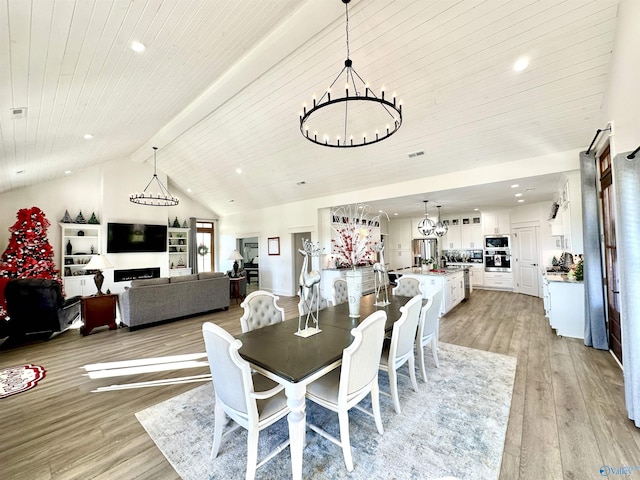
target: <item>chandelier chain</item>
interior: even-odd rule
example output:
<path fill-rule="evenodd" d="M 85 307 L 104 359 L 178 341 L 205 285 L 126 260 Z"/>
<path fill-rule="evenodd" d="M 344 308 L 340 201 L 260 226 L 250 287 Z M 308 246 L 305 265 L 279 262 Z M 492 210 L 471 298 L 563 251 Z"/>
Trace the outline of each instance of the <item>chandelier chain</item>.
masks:
<path fill-rule="evenodd" d="M 346 20 L 345 24 L 346 34 L 346 41 L 347 59 L 351 58 L 350 57 L 349 35 L 349 23 L 348 6 L 348 2 L 345 2 L 345 12 Z"/>

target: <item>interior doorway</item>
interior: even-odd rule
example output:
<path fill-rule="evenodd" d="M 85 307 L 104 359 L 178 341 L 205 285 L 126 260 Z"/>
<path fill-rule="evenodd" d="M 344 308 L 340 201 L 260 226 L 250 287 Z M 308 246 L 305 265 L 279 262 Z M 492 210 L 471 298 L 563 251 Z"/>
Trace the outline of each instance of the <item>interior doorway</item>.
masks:
<path fill-rule="evenodd" d="M 241 261 L 241 270 L 244 270 L 248 287 L 252 286 L 257 288 L 259 285 L 259 246 L 258 237 L 246 237 L 237 240 L 237 249 L 243 257 Z"/>
<path fill-rule="evenodd" d="M 538 241 L 538 227 L 524 227 L 514 229 L 515 266 L 516 286 L 516 292 L 538 297 L 540 297 L 540 284 L 539 279 L 540 275 L 539 264 Z"/>
<path fill-rule="evenodd" d="M 611 168 L 611 160 L 609 144 L 598 156 L 598 166 L 600 174 L 600 189 L 603 229 L 605 272 L 609 345 L 612 352 L 622 365 L 622 347 L 621 338 L 619 280 L 617 258 L 617 252 L 615 232 L 615 220 L 613 178 Z"/>

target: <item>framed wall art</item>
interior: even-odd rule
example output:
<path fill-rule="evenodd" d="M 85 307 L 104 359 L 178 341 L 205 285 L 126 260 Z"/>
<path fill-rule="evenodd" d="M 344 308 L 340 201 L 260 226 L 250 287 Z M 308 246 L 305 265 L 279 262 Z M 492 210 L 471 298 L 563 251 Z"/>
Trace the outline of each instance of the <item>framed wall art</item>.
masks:
<path fill-rule="evenodd" d="M 280 255 L 280 244 L 279 237 L 269 237 L 268 240 L 268 255 Z"/>

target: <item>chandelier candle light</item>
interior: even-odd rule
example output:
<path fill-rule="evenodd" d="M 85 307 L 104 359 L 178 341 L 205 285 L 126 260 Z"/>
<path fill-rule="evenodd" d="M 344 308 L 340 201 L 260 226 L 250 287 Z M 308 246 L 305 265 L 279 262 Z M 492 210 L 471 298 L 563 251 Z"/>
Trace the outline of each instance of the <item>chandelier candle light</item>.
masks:
<path fill-rule="evenodd" d="M 353 62 L 349 57 L 349 26 L 348 5 L 351 0 L 341 0 L 345 5 L 347 58 L 341 71 L 318 101 L 313 96 L 313 108 L 307 109 L 306 102 L 300 115 L 300 130 L 304 137 L 316 144 L 335 148 L 349 148 L 373 144 L 388 138 L 396 132 L 402 124 L 402 102 L 396 99 L 395 92 L 392 96 L 392 101 L 385 99 L 384 86 L 381 90 L 381 97 L 378 97 L 352 66 Z M 344 74 L 345 85 L 345 97 L 331 95 L 331 90 Z M 324 132 L 319 139 L 318 131 L 326 132 L 330 125 L 340 130 L 332 136 Z"/>
<path fill-rule="evenodd" d="M 156 174 L 156 157 L 157 147 L 152 147 L 154 151 L 154 171 L 153 176 L 145 188 L 142 193 L 134 193 L 130 195 L 130 201 L 135 204 L 154 206 L 175 206 L 179 204 L 179 199 L 171 195 L 168 189 L 163 184 Z M 151 192 L 147 192 L 150 186 L 155 181 L 160 191 L 155 195 Z"/>

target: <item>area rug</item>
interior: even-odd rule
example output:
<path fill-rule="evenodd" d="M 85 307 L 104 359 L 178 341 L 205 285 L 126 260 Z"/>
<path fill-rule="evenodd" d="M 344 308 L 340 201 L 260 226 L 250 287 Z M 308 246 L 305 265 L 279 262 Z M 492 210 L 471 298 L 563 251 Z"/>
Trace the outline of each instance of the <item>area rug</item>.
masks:
<path fill-rule="evenodd" d="M 516 358 L 442 343 L 439 350 L 440 369 L 435 368 L 428 349 L 428 383 L 424 383 L 418 373 L 419 392 L 413 392 L 408 376 L 399 378 L 401 415 L 394 413 L 391 397 L 380 395 L 384 434 L 379 436 L 372 418 L 353 408 L 350 412 L 350 434 L 355 470 L 349 474 L 345 467 L 341 449 L 308 429 L 303 461 L 303 479 L 433 479 L 448 476 L 464 479 L 498 479 L 516 369 Z M 245 478 L 247 432 L 243 428 L 224 437 L 218 458 L 209 461 L 214 425 L 214 392 L 211 384 L 207 383 L 135 414 L 137 418 L 182 479 L 191 480 Z M 257 471 L 256 479 L 274 479 L 291 478 L 290 452 L 287 448 Z M 260 433 L 258 458 L 262 458 L 289 435 L 286 417 Z M 337 415 L 307 401 L 307 419 L 339 438 Z M 381 390 L 389 392 L 388 376 L 381 372 L 379 380 Z"/>
<path fill-rule="evenodd" d="M 45 375 L 45 369 L 40 366 L 29 364 L 25 364 L 7 368 L 0 369 L 0 398 L 4 398 L 15 394 L 23 392 L 35 387 L 38 383 Z"/>

